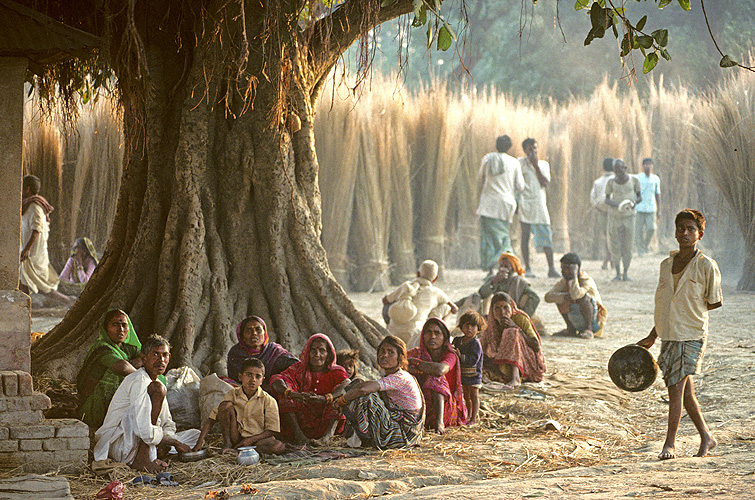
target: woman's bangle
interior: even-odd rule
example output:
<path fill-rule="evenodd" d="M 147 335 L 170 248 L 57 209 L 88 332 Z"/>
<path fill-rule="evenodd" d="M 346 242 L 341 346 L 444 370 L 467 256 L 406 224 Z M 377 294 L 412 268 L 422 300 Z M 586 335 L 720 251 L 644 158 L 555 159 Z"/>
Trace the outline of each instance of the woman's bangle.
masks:
<path fill-rule="evenodd" d="M 285 388 L 287 389 L 284 392 L 284 397 L 289 397 L 289 394 L 293 391 L 289 388 Z"/>
<path fill-rule="evenodd" d="M 338 406 L 342 407 L 347 405 L 347 402 L 345 398 L 345 393 L 338 398 L 335 401 Z"/>
<path fill-rule="evenodd" d="M 333 401 L 333 397 L 332 393 L 328 393 L 325 395 L 326 399 L 326 404 L 331 404 Z"/>

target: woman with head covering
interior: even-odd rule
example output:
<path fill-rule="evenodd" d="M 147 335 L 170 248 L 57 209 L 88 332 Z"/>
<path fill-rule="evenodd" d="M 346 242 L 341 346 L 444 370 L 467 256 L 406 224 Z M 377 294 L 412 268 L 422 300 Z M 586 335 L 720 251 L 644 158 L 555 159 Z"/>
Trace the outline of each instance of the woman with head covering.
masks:
<path fill-rule="evenodd" d="M 265 366 L 265 378 L 262 385 L 263 390 L 270 392 L 269 378 L 280 373 L 299 360 L 279 344 L 270 341 L 269 336 L 265 322 L 259 316 L 249 316 L 241 321 L 237 326 L 236 333 L 239 342 L 230 349 L 227 356 L 227 369 L 229 382 L 239 384 L 239 370 L 244 359 L 251 358 L 258 358 Z"/>
<path fill-rule="evenodd" d="M 143 365 L 140 355 L 141 345 L 128 315 L 120 309 L 110 309 L 105 314 L 100 323 L 98 338 L 89 350 L 77 378 L 77 386 L 79 405 L 76 416 L 96 430 L 102 424 L 112 397 L 125 376 L 135 371 Z"/>
<path fill-rule="evenodd" d="M 510 296 L 502 292 L 494 293 L 491 303 L 488 324 L 480 339 L 484 354 L 484 368 L 491 378 L 501 380 L 508 383 L 512 386 L 518 386 L 523 381 L 538 382 L 542 380 L 546 369 L 545 361 L 541 347 L 541 340 L 537 331 L 528 315 L 517 308 Z"/>
<path fill-rule="evenodd" d="M 290 441 L 301 443 L 317 439 L 327 442 L 335 434 L 343 431 L 345 420 L 332 406 L 333 399 L 342 394 L 349 381 L 347 372 L 336 363 L 336 351 L 330 339 L 325 334 L 317 333 L 309 338 L 300 356 L 300 361 L 270 379 L 271 387 L 277 397 L 282 424 L 281 428 L 285 437 Z"/>
<path fill-rule="evenodd" d="M 94 246 L 89 238 L 85 237 L 76 240 L 71 255 L 67 261 L 63 270 L 60 275 L 61 280 L 72 283 L 85 283 L 89 281 L 98 263 Z"/>
<path fill-rule="evenodd" d="M 500 255 L 498 262 L 499 268 L 499 272 L 493 276 L 488 277 L 479 290 L 479 293 L 482 299 L 486 299 L 495 293 L 500 292 L 507 293 L 515 302 L 518 308 L 531 317 L 535 312 L 540 301 L 540 298 L 532 288 L 529 282 L 524 278 L 525 270 L 516 256 L 509 252 L 505 252 Z"/>
<path fill-rule="evenodd" d="M 406 345 L 398 336 L 388 335 L 381 342 L 377 350 L 378 364 L 386 375 L 376 381 L 364 381 L 353 386 L 343 395 L 334 401 L 334 406 L 344 413 L 361 444 L 371 444 L 380 449 L 398 448 L 419 445 L 423 433 L 424 413 L 422 394 L 416 379 L 406 371 L 407 361 Z"/>
<path fill-rule="evenodd" d="M 440 434 L 445 433 L 445 427 L 462 425 L 466 423 L 467 411 L 463 397 L 463 389 L 461 383 L 461 370 L 458 356 L 450 341 L 450 331 L 444 322 L 437 318 L 430 318 L 425 323 L 420 334 L 420 346 L 408 351 L 409 363 L 409 372 L 416 376 L 419 382 L 427 404 L 426 426 Z"/>

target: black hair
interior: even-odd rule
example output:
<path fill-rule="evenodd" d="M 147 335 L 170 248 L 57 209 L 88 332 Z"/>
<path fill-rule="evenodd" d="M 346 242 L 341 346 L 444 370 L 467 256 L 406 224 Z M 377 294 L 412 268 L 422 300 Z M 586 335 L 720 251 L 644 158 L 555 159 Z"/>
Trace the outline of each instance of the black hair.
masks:
<path fill-rule="evenodd" d="M 23 189 L 29 189 L 33 195 L 37 195 L 41 188 L 41 183 L 40 179 L 36 176 L 32 175 L 28 175 L 23 177 L 22 185 Z"/>
<path fill-rule="evenodd" d="M 396 336 L 392 335 L 387 335 L 381 342 L 378 347 L 377 352 L 379 353 L 380 349 L 385 345 L 389 345 L 395 348 L 397 352 L 398 363 L 399 369 L 406 369 L 407 365 L 407 350 L 405 342 L 400 338 Z"/>
<path fill-rule="evenodd" d="M 142 344 L 141 349 L 141 353 L 147 355 L 151 351 L 156 348 L 164 345 L 168 347 L 168 350 L 170 350 L 170 344 L 168 340 L 163 337 L 159 335 L 153 334 L 148 337 Z"/>
<path fill-rule="evenodd" d="M 653 158 L 647 157 L 642 160 L 642 163 L 643 165 L 647 163 L 653 164 L 654 163 L 652 159 Z"/>
<path fill-rule="evenodd" d="M 613 167 L 613 163 L 614 159 L 611 157 L 605 157 L 603 161 L 603 167 L 604 171 L 611 172 L 614 170 Z"/>
<path fill-rule="evenodd" d="M 522 143 L 522 147 L 526 154 L 527 149 L 531 146 L 535 144 L 536 144 L 537 141 L 533 138 L 526 138 Z"/>
<path fill-rule="evenodd" d="M 262 370 L 263 377 L 265 374 L 265 365 L 260 359 L 252 357 L 247 358 L 243 359 L 240 365 L 238 376 L 239 380 L 243 372 L 250 368 L 258 368 Z"/>
<path fill-rule="evenodd" d="M 497 138 L 496 143 L 496 148 L 498 152 L 503 153 L 509 150 L 512 145 L 512 139 L 507 135 L 502 135 Z"/>
<path fill-rule="evenodd" d="M 480 331 L 484 330 L 486 327 L 486 323 L 484 318 L 478 311 L 470 310 L 463 313 L 460 317 L 458 321 L 458 327 L 461 328 L 466 324 L 477 326 Z"/>
<path fill-rule="evenodd" d="M 581 269 L 581 258 L 575 253 L 571 252 L 563 255 L 560 260 L 561 264 L 576 264 Z"/>
<path fill-rule="evenodd" d="M 675 220 L 675 226 L 678 225 L 681 220 L 690 220 L 694 221 L 697 225 L 700 231 L 705 231 L 706 220 L 703 214 L 698 210 L 688 208 L 681 211 L 676 215 Z"/>

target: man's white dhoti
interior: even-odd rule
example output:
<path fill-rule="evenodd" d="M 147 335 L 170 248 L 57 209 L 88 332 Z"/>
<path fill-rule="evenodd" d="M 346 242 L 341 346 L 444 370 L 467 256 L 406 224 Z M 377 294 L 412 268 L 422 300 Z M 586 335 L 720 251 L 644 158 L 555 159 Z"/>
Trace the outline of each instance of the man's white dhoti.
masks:
<path fill-rule="evenodd" d="M 93 454 L 95 461 L 104 460 L 110 458 L 116 461 L 131 464 L 136 456 L 140 440 L 149 446 L 149 459 L 153 462 L 157 457 L 157 447 L 165 436 L 173 437 L 179 441 L 192 447 L 196 444 L 200 431 L 195 429 L 178 432 L 171 416 L 167 400 L 164 401 L 156 425 L 151 425 L 151 402 L 146 389 L 152 381 L 144 368 L 140 369 L 125 377 L 112 399 L 102 426 L 95 433 L 96 443 Z"/>

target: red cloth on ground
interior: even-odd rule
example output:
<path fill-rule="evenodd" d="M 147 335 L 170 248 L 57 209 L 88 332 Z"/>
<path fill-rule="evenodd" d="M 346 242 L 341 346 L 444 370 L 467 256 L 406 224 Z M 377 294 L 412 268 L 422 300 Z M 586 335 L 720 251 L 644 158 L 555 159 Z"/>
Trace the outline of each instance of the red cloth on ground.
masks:
<path fill-rule="evenodd" d="M 431 403 L 432 391 L 442 394 L 445 400 L 443 420 L 446 427 L 462 425 L 466 423 L 467 415 L 467 409 L 464 402 L 461 380 L 461 367 L 457 354 L 450 342 L 450 331 L 443 321 L 437 318 L 429 318 L 425 324 L 421 333 L 419 347 L 410 350 L 407 354 L 409 358 L 415 358 L 425 361 L 445 363 L 450 369 L 443 377 L 436 377 L 420 374 L 415 376 L 419 382 L 426 400 L 426 424 L 434 424 L 437 414 Z M 433 360 L 425 345 L 424 336 L 426 326 L 433 321 L 439 325 L 444 334 L 446 341 L 443 347 L 444 351 L 440 360 Z"/>
<path fill-rule="evenodd" d="M 344 368 L 336 364 L 336 351 L 330 339 L 323 334 L 315 334 L 309 338 L 300 356 L 300 360 L 281 373 L 272 377 L 270 382 L 271 386 L 277 380 L 282 380 L 288 388 L 295 392 L 323 395 L 333 392 L 344 380 L 348 379 L 348 375 Z M 280 413 L 295 413 L 298 418 L 299 425 L 306 436 L 311 439 L 318 439 L 324 435 L 334 420 L 340 420 L 336 433 L 343 432 L 345 417 L 334 409 L 332 405 L 323 404 L 309 404 L 291 399 L 281 394 L 276 394 Z M 324 340 L 332 360 L 324 372 L 311 372 L 309 364 L 309 354 L 312 342 L 317 339 Z M 292 437 L 291 430 L 282 425 L 282 432 L 287 437 Z"/>

